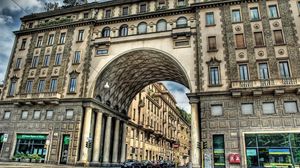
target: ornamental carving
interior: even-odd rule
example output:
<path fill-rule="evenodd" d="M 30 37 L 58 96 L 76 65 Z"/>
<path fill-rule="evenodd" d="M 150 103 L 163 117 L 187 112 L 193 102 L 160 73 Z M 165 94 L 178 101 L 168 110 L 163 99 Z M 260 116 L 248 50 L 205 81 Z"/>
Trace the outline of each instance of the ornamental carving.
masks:
<path fill-rule="evenodd" d="M 46 52 L 49 53 L 50 53 L 50 49 L 48 48 Z"/>
<path fill-rule="evenodd" d="M 239 58 L 245 58 L 245 56 L 244 52 L 242 52 L 238 54 Z"/>
<path fill-rule="evenodd" d="M 281 24 L 277 21 L 276 20 L 273 24 L 274 27 L 279 27 L 280 25 Z"/>
<path fill-rule="evenodd" d="M 235 30 L 239 32 L 239 30 L 240 32 L 242 28 L 241 27 L 241 26 L 237 26 L 236 25 Z"/>
<path fill-rule="evenodd" d="M 264 51 L 259 51 L 258 54 L 258 56 L 263 57 L 264 55 Z"/>
<path fill-rule="evenodd" d="M 285 50 L 283 49 L 279 49 L 278 52 L 279 55 L 284 55 L 285 54 Z"/>
<path fill-rule="evenodd" d="M 260 29 L 260 25 L 258 24 L 254 24 L 253 28 L 254 26 L 254 29 Z"/>
<path fill-rule="evenodd" d="M 45 75 L 46 73 L 44 69 L 42 72 L 42 75 Z"/>
<path fill-rule="evenodd" d="M 38 55 L 39 54 L 39 50 L 36 50 L 35 54 Z"/>

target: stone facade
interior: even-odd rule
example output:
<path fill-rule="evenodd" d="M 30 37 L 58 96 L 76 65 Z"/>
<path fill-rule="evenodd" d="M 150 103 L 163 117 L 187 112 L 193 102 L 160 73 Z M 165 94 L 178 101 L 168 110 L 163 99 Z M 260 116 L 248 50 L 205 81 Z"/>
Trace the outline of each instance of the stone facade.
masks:
<path fill-rule="evenodd" d="M 187 122 L 181 115 L 179 111 L 176 107 L 176 101 L 162 83 L 155 83 L 144 88 L 132 101 L 128 115 L 130 118 L 127 130 L 126 142 L 127 150 L 127 159 L 146 160 L 158 161 L 159 160 L 171 160 L 177 163 L 181 166 L 186 165 L 189 161 L 190 139 L 190 126 Z"/>

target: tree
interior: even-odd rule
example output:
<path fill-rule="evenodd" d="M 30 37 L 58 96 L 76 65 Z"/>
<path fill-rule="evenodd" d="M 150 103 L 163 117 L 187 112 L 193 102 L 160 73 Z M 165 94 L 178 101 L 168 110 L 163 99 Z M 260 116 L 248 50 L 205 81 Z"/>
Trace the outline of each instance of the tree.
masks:
<path fill-rule="evenodd" d="M 81 5 L 88 2 L 86 1 L 88 0 L 63 0 L 63 3 L 67 6 L 74 6 Z"/>
<path fill-rule="evenodd" d="M 43 5 L 45 5 L 44 8 L 47 12 L 48 11 L 58 9 L 58 3 L 57 2 L 53 3 L 49 2 L 48 4 L 47 2 Z"/>

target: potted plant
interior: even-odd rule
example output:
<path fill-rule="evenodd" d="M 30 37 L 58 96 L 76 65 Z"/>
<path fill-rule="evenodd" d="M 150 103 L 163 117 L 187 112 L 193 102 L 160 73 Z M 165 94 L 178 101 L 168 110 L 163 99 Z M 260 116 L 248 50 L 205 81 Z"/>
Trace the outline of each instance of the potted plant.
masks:
<path fill-rule="evenodd" d="M 29 162 L 29 158 L 27 154 L 21 153 L 20 158 L 21 162 Z"/>
<path fill-rule="evenodd" d="M 38 154 L 32 154 L 31 157 L 31 162 L 38 163 L 40 162 L 41 158 Z"/>
<path fill-rule="evenodd" d="M 14 161 L 16 161 L 20 162 L 21 153 L 17 153 L 13 156 L 12 160 Z"/>

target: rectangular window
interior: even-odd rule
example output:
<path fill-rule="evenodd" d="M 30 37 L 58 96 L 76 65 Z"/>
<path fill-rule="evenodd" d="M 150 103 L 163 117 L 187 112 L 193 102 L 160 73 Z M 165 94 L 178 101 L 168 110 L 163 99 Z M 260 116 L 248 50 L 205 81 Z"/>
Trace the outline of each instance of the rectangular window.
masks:
<path fill-rule="evenodd" d="M 24 120 L 28 118 L 28 111 L 22 111 L 21 115 L 21 119 Z"/>
<path fill-rule="evenodd" d="M 263 113 L 266 114 L 274 114 L 275 112 L 275 107 L 273 102 L 266 102 L 268 103 L 263 103 Z"/>
<path fill-rule="evenodd" d="M 211 25 L 215 25 L 214 17 L 214 13 L 213 12 L 209 12 L 207 13 L 206 14 L 206 24 L 207 26 Z"/>
<path fill-rule="evenodd" d="M 38 84 L 37 92 L 39 93 L 44 92 L 45 84 L 45 80 L 40 80 Z"/>
<path fill-rule="evenodd" d="M 21 65 L 21 61 L 22 59 L 21 58 L 17 58 L 15 66 L 15 69 L 20 69 Z"/>
<path fill-rule="evenodd" d="M 261 19 L 260 18 L 259 12 L 257 7 L 253 7 L 255 8 L 250 8 L 250 19 L 253 21 Z"/>
<path fill-rule="evenodd" d="M 77 79 L 75 78 L 71 78 L 70 80 L 69 89 L 70 94 L 71 93 L 75 93 L 76 91 L 76 87 Z"/>
<path fill-rule="evenodd" d="M 105 11 L 105 18 L 110 18 L 111 16 L 111 11 L 112 10 L 108 9 L 106 10 Z"/>
<path fill-rule="evenodd" d="M 224 135 L 213 135 L 213 151 L 214 167 L 217 168 L 225 168 L 225 150 Z"/>
<path fill-rule="evenodd" d="M 68 120 L 73 119 L 74 112 L 72 112 L 74 111 L 69 109 L 67 110 L 66 111 L 66 119 L 70 119 Z"/>
<path fill-rule="evenodd" d="M 282 30 L 274 30 L 274 34 L 275 44 L 278 45 L 284 44 L 284 42 Z"/>
<path fill-rule="evenodd" d="M 85 30 L 79 30 L 78 35 L 78 39 L 76 40 L 80 41 L 83 41 L 84 31 Z"/>
<path fill-rule="evenodd" d="M 243 34 L 237 34 L 235 35 L 236 41 L 236 48 L 239 48 L 237 49 L 241 48 L 245 48 L 245 45 L 244 38 Z"/>
<path fill-rule="evenodd" d="M 243 115 L 250 115 L 254 113 L 253 108 L 253 104 L 251 103 L 245 103 L 241 105 L 241 111 Z"/>
<path fill-rule="evenodd" d="M 297 113 L 298 111 L 297 102 L 295 101 L 286 101 L 288 102 L 284 102 L 284 108 L 286 113 Z"/>
<path fill-rule="evenodd" d="M 291 77 L 288 63 L 287 61 L 282 61 L 284 62 L 279 62 L 279 66 L 281 78 L 290 78 Z"/>
<path fill-rule="evenodd" d="M 300 10 L 300 1 L 298 1 L 297 5 L 298 7 L 299 12 Z"/>
<path fill-rule="evenodd" d="M 56 54 L 55 61 L 55 65 L 61 65 L 62 61 L 62 55 L 63 54 L 60 53 Z"/>
<path fill-rule="evenodd" d="M 127 7 L 123 7 L 122 10 L 122 14 L 123 16 L 127 16 L 129 14 L 128 10 L 129 12 L 129 8 Z"/>
<path fill-rule="evenodd" d="M 73 64 L 79 64 L 80 62 L 80 51 L 75 51 L 74 59 L 73 60 Z"/>
<path fill-rule="evenodd" d="M 222 116 L 223 114 L 223 109 L 222 105 L 211 105 L 211 115 L 214 116 Z"/>
<path fill-rule="evenodd" d="M 208 49 L 209 51 L 213 51 L 217 50 L 216 40 L 216 36 L 210 36 L 212 37 L 208 37 Z"/>
<path fill-rule="evenodd" d="M 65 39 L 66 33 L 64 32 L 65 33 L 61 33 L 59 42 L 61 43 L 59 44 L 64 44 L 65 43 Z"/>
<path fill-rule="evenodd" d="M 245 81 L 249 80 L 248 69 L 248 68 L 247 64 L 241 64 L 243 65 L 239 65 L 240 80 Z"/>
<path fill-rule="evenodd" d="M 36 120 L 40 119 L 41 112 L 39 111 L 34 111 L 33 119 Z"/>
<path fill-rule="evenodd" d="M 50 90 L 48 91 L 52 92 L 56 92 L 57 90 L 57 79 L 51 79 L 50 86 Z"/>
<path fill-rule="evenodd" d="M 36 48 L 37 47 L 41 47 L 42 46 L 42 42 L 43 36 L 39 36 L 37 40 Z"/>
<path fill-rule="evenodd" d="M 11 112 L 7 111 L 5 111 L 4 114 L 3 119 L 5 120 L 9 120 L 11 115 Z"/>
<path fill-rule="evenodd" d="M 238 10 L 232 10 L 232 22 L 235 22 L 233 23 L 237 22 L 241 22 L 241 17 L 240 10 L 236 9 Z"/>
<path fill-rule="evenodd" d="M 140 7 L 140 13 L 143 13 L 147 11 L 147 5 L 145 4 L 141 4 Z"/>
<path fill-rule="evenodd" d="M 270 18 L 278 18 L 279 17 L 278 14 L 277 5 L 270 5 L 269 8 L 269 14 Z"/>
<path fill-rule="evenodd" d="M 27 40 L 26 39 L 22 39 L 21 48 L 19 49 L 24 50 L 25 50 L 26 42 Z"/>
<path fill-rule="evenodd" d="M 33 81 L 31 80 L 29 80 L 26 82 L 25 93 L 31 93 L 32 91 L 32 87 Z"/>
<path fill-rule="evenodd" d="M 185 0 L 178 0 L 178 6 L 185 6 L 186 4 L 185 5 Z"/>
<path fill-rule="evenodd" d="M 49 120 L 53 118 L 53 110 L 47 110 L 46 113 L 46 119 Z"/>
<path fill-rule="evenodd" d="M 84 13 L 84 19 L 87 19 L 89 15 L 89 13 Z"/>
<path fill-rule="evenodd" d="M 54 34 L 50 34 L 48 40 L 48 45 L 53 45 L 54 39 Z"/>
<path fill-rule="evenodd" d="M 49 67 L 50 59 L 50 55 L 45 55 L 44 60 L 43 66 L 47 67 L 48 65 Z"/>
<path fill-rule="evenodd" d="M 8 96 L 14 96 L 15 92 L 16 82 L 11 82 L 9 91 Z"/>
<path fill-rule="evenodd" d="M 259 67 L 260 79 L 264 80 L 269 79 L 269 76 L 268 67 L 267 63 L 259 63 Z"/>
<path fill-rule="evenodd" d="M 32 68 L 36 68 L 38 65 L 38 56 L 34 56 L 32 59 L 32 63 L 31 66 Z"/>
<path fill-rule="evenodd" d="M 263 36 L 262 32 L 255 32 L 254 35 L 255 41 L 255 45 L 258 46 L 264 46 L 264 43 Z"/>
<path fill-rule="evenodd" d="M 217 67 L 210 67 L 210 85 L 219 85 L 220 84 L 219 77 L 219 68 Z"/>

